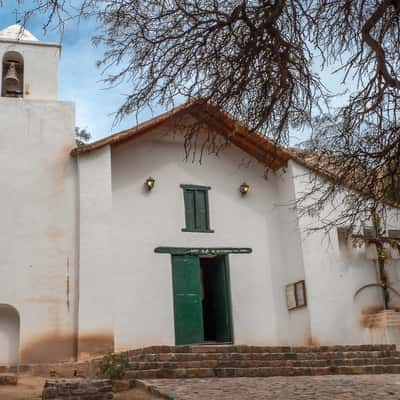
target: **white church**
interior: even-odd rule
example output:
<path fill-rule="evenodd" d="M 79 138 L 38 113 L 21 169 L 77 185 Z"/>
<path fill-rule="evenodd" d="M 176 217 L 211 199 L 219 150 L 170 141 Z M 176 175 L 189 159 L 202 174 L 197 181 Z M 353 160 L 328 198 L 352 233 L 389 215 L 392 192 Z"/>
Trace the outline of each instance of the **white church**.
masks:
<path fill-rule="evenodd" d="M 314 223 L 313 216 L 298 218 L 293 203 L 304 190 L 305 177 L 312 172 L 292 157 L 290 152 L 276 147 L 262 136 L 250 131 L 211 105 L 200 101 L 191 102 L 133 128 L 77 148 L 75 140 L 75 104 L 59 100 L 59 67 L 61 48 L 59 44 L 40 42 L 30 33 L 15 25 L 0 31 L 0 169 L 1 204 L 0 265 L 0 364 L 35 363 L 81 359 L 109 352 L 155 345 L 222 343 L 262 345 L 307 345 L 400 343 L 400 322 L 395 307 L 400 305 L 400 298 L 392 300 L 393 311 L 372 313 L 376 323 L 365 324 L 367 313 L 383 308 L 380 289 L 372 289 L 353 297 L 358 288 L 377 280 L 377 263 L 368 256 L 368 246 L 355 249 L 341 245 L 337 230 L 331 230 L 328 240 L 322 232 L 309 235 L 304 228 Z M 200 122 L 211 125 L 218 133 L 216 147 L 230 138 L 232 144 L 219 153 L 204 151 L 201 160 L 188 158 L 183 127 Z M 395 253 L 388 266 L 392 285 L 400 289 L 400 255 Z M 394 219 L 386 228 L 395 230 L 400 224 Z M 265 168 L 275 171 L 265 179 Z"/>

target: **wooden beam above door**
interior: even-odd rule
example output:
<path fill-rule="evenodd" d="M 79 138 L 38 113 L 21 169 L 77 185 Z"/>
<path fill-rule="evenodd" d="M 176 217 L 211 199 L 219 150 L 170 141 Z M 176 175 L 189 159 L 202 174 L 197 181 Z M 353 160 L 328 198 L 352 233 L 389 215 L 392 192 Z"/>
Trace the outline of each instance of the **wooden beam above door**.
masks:
<path fill-rule="evenodd" d="M 158 247 L 153 251 L 156 253 L 178 255 L 215 255 L 238 254 L 248 254 L 252 253 L 252 248 L 228 247 L 208 247 L 200 248 L 194 247 L 190 248 L 182 247 Z"/>

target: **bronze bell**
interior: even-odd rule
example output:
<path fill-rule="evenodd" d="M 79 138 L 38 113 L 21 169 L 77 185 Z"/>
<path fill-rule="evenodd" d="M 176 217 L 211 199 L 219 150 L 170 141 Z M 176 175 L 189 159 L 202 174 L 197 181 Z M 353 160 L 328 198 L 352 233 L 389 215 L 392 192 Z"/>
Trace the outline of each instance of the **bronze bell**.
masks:
<path fill-rule="evenodd" d="M 10 62 L 9 65 L 7 72 L 5 76 L 5 81 L 11 81 L 15 83 L 19 83 L 19 79 L 17 75 L 16 64 L 18 63 L 14 62 Z"/>

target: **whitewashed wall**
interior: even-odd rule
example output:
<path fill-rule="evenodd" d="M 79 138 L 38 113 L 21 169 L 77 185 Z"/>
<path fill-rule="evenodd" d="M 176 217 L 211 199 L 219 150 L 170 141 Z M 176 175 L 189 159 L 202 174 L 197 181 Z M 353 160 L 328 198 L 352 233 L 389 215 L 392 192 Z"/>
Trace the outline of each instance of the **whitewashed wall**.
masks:
<path fill-rule="evenodd" d="M 272 248 L 276 250 L 272 253 L 276 260 L 275 266 L 272 270 L 273 278 L 274 297 L 276 304 L 276 312 L 278 323 L 279 340 L 281 344 L 301 345 L 312 344 L 313 340 L 310 330 L 309 307 L 304 307 L 288 310 L 287 308 L 285 288 L 287 284 L 291 284 L 305 279 L 302 244 L 297 212 L 294 206 L 296 197 L 293 176 L 293 164 L 290 162 L 284 173 L 282 171 L 277 173 L 277 189 L 275 205 L 274 209 L 275 217 L 274 229 L 271 233 L 269 240 L 272 244 Z"/>
<path fill-rule="evenodd" d="M 337 344 L 384 343 L 387 339 L 383 330 L 366 328 L 364 322 L 365 314 L 383 307 L 383 299 L 381 290 L 377 288 L 366 289 L 354 299 L 354 295 L 359 288 L 366 284 L 377 282 L 377 268 L 374 261 L 367 259 L 365 248 L 355 249 L 350 246 L 347 250 L 339 249 L 337 230 L 333 229 L 327 234 L 321 231 L 310 234 L 309 228 L 321 226 L 318 216 L 305 216 L 300 219 L 300 227 L 302 234 L 302 245 L 310 315 L 311 335 L 315 343 L 326 344 Z M 298 197 L 307 192 L 309 179 L 307 170 L 292 162 L 296 192 Z M 400 261 L 390 261 L 388 268 L 391 281 L 398 290 Z M 323 215 L 330 215 L 332 219 L 337 215 L 340 205 L 339 199 L 334 206 L 325 208 Z M 394 228 L 400 226 L 400 220 L 396 218 L 394 211 L 389 218 L 390 227 Z M 400 306 L 400 298 L 393 297 L 392 305 Z"/>
<path fill-rule="evenodd" d="M 232 307 L 235 343 L 275 344 L 280 342 L 277 324 L 276 301 L 282 301 L 284 294 L 274 301 L 273 269 L 281 268 L 279 259 L 274 257 L 279 251 L 270 239 L 279 231 L 274 210 L 277 182 L 274 176 L 265 181 L 263 166 L 256 164 L 250 156 L 232 146 L 218 157 L 204 154 L 202 163 L 186 161 L 183 145 L 176 137 L 164 136 L 166 132 L 151 135 L 112 150 L 113 230 L 113 270 L 116 306 L 114 330 L 117 350 L 154 344 L 174 344 L 174 328 L 171 259 L 169 255 L 155 254 L 154 249 L 159 246 L 194 247 L 252 247 L 253 253 L 249 255 L 230 255 Z M 190 233 L 181 231 L 185 224 L 183 194 L 180 184 L 194 184 L 211 186 L 209 193 L 211 227 L 215 233 Z M 142 186 L 149 175 L 156 179 L 155 187 L 150 193 Z M 239 192 L 239 185 L 245 181 L 250 185 L 250 193 L 243 198 Z"/>
<path fill-rule="evenodd" d="M 80 228 L 79 233 L 80 237 L 79 256 L 80 260 L 79 283 L 79 327 L 78 350 L 79 357 L 83 358 L 97 354 L 102 354 L 114 350 L 113 335 L 113 298 L 118 289 L 114 289 L 113 284 L 115 271 L 114 261 L 111 257 L 112 253 L 111 228 L 112 197 L 111 186 L 111 155 L 109 146 L 79 158 L 79 189 L 80 197 L 79 214 Z"/>
<path fill-rule="evenodd" d="M 75 160 L 70 157 L 70 152 L 74 145 L 74 107 L 72 103 L 5 98 L 0 98 L 0 185 L 1 189 L 0 264 L 0 303 L 15 307 L 20 316 L 20 359 L 24 362 L 46 361 L 72 358 L 75 353 L 74 347 L 76 330 L 76 303 L 77 295 L 76 278 L 76 239 L 77 221 L 76 216 L 77 204 Z M 3 316 L 0 309 L 0 321 Z"/>
<path fill-rule="evenodd" d="M 277 344 L 309 344 L 311 340 L 308 308 L 287 311 L 285 292 L 285 285 L 305 278 L 299 227 L 292 203 L 295 195 L 291 169 L 272 174 L 265 179 L 265 168 L 247 154 L 233 146 L 222 152 L 219 156 L 203 154 L 201 164 L 197 153 L 194 161 L 186 160 L 182 140 L 165 128 L 125 144 L 111 149 L 112 218 L 111 232 L 112 238 L 109 248 L 106 244 L 109 198 L 109 152 L 103 149 L 79 157 L 81 234 L 80 243 L 80 332 L 90 325 L 93 333 L 112 323 L 116 350 L 120 350 L 156 344 L 175 344 L 174 327 L 171 256 L 167 254 L 155 254 L 154 249 L 159 246 L 174 247 L 251 247 L 254 252 L 249 255 L 229 255 L 230 267 L 234 342 L 238 344 L 272 345 Z M 181 184 L 193 184 L 211 186 L 209 193 L 211 227 L 215 233 L 197 233 L 181 232 L 185 225 L 185 212 Z M 150 176 L 156 179 L 155 187 L 150 193 L 144 186 L 145 179 Z M 251 186 L 248 196 L 240 196 L 239 187 L 245 181 Z M 112 296 L 107 305 L 103 299 Z M 112 304 L 113 310 L 109 312 L 107 307 Z M 112 251 L 110 263 L 108 252 Z"/>

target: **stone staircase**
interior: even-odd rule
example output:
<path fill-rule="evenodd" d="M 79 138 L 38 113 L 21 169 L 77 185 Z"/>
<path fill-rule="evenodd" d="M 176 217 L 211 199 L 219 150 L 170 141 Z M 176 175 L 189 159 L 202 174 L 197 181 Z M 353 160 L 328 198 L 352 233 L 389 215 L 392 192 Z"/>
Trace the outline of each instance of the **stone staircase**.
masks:
<path fill-rule="evenodd" d="M 282 376 L 329 375 L 338 374 L 381 374 L 388 373 L 395 374 L 400 373 L 400 354 L 395 345 L 327 346 L 315 347 L 291 347 L 287 346 L 273 347 L 247 346 L 219 346 L 197 345 L 193 346 L 155 346 L 126 352 L 129 358 L 129 368 L 125 378 L 132 379 L 199 378 L 220 377 L 259 377 Z"/>

